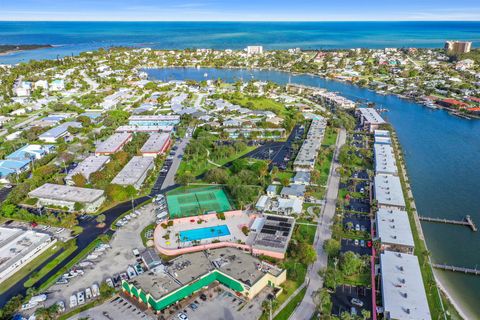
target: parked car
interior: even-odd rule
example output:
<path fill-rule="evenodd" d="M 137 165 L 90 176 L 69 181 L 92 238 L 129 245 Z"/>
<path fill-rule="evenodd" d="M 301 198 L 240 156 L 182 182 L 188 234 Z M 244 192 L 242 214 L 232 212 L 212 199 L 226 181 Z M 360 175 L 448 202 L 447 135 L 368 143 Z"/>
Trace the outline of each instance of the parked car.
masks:
<path fill-rule="evenodd" d="M 64 301 L 61 300 L 56 303 L 56 304 L 58 307 L 58 312 L 61 313 L 65 312 L 65 305 Z"/>
<path fill-rule="evenodd" d="M 79 291 L 77 294 L 77 298 L 78 302 L 79 305 L 83 305 L 85 302 L 85 295 L 83 291 Z"/>
<path fill-rule="evenodd" d="M 70 308 L 73 308 L 77 306 L 77 296 L 74 294 L 70 296 L 69 305 Z"/>
<path fill-rule="evenodd" d="M 363 307 L 364 304 L 362 303 L 364 302 L 357 298 L 352 298 L 351 301 L 352 305 L 360 307 Z"/>
<path fill-rule="evenodd" d="M 178 319 L 181 320 L 188 320 L 188 316 L 184 313 L 179 313 L 177 316 Z"/>
<path fill-rule="evenodd" d="M 359 245 L 359 240 L 357 239 L 354 240 L 354 245 L 357 246 Z"/>
<path fill-rule="evenodd" d="M 85 290 L 85 293 L 86 299 L 91 299 L 92 297 L 92 292 L 90 288 L 88 286 Z"/>
<path fill-rule="evenodd" d="M 113 288 L 114 287 L 113 280 L 111 278 L 107 278 L 105 281 L 107 285 Z"/>
<path fill-rule="evenodd" d="M 361 240 L 360 243 L 361 246 L 364 247 L 365 247 L 365 241 L 363 240 Z"/>

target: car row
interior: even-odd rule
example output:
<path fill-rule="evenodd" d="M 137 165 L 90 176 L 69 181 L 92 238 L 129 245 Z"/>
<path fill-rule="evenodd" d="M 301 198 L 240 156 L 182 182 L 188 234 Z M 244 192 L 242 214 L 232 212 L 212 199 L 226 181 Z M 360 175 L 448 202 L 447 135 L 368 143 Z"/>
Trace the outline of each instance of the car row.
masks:
<path fill-rule="evenodd" d="M 91 287 L 87 287 L 85 290 L 81 290 L 76 293 L 71 295 L 69 301 L 69 307 L 72 308 L 85 304 L 86 300 L 89 300 L 94 299 L 100 296 L 100 292 L 98 284 L 94 283 Z"/>

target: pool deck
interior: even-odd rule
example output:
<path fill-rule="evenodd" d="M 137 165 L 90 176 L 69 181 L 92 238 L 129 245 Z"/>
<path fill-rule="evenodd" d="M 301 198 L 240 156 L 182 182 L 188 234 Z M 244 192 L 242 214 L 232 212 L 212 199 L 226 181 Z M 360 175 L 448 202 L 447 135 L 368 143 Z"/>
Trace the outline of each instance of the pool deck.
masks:
<path fill-rule="evenodd" d="M 252 249 L 248 238 L 241 230 L 243 226 L 250 227 L 257 216 L 253 214 L 249 215 L 240 210 L 233 211 L 225 212 L 225 220 L 218 219 L 216 214 L 209 214 L 205 215 L 173 219 L 173 226 L 164 229 L 161 225 L 157 225 L 154 234 L 154 240 L 155 246 L 160 253 L 171 256 L 209 249 L 224 247 L 234 247 L 246 250 Z M 227 225 L 231 235 L 228 235 L 200 240 L 195 244 L 191 242 L 180 242 L 176 235 L 181 231 L 219 226 L 220 225 Z M 163 238 L 169 231 L 170 236 L 168 240 Z M 199 219 L 204 222 L 198 223 Z"/>

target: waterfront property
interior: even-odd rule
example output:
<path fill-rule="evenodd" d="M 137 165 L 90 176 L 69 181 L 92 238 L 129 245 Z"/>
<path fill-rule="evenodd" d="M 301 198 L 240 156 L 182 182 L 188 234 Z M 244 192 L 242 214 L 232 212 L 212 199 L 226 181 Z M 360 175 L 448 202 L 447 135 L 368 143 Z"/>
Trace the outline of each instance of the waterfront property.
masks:
<path fill-rule="evenodd" d="M 125 132 L 123 133 L 116 133 L 109 137 L 104 141 L 98 144 L 94 154 L 98 155 L 110 155 L 120 150 L 126 144 L 132 139 L 132 134 Z"/>
<path fill-rule="evenodd" d="M 84 211 L 90 213 L 96 212 L 104 201 L 105 200 L 104 191 L 97 189 L 82 188 L 78 187 L 47 183 L 29 192 L 29 198 L 37 198 L 38 200 L 37 205 L 46 206 L 54 206 L 68 209 L 70 211 Z"/>
<path fill-rule="evenodd" d="M 374 165 L 375 173 L 380 174 L 385 174 L 398 175 L 398 171 L 397 166 L 395 159 L 395 155 L 393 149 L 391 145 L 378 143 L 376 142 L 374 145 Z M 385 139 L 390 139 L 388 138 L 382 138 Z M 374 138 L 377 140 L 377 137 Z"/>
<path fill-rule="evenodd" d="M 363 127 L 366 130 L 370 132 L 374 132 L 375 130 L 380 128 L 380 126 L 386 123 L 384 119 L 379 114 L 376 109 L 372 108 L 360 108 L 356 109 L 356 114 L 359 118 L 360 119 L 360 123 Z"/>
<path fill-rule="evenodd" d="M 26 230 L 15 228 L 10 228 L 0 227 L 0 283 L 4 281 L 54 244 L 57 241 L 49 235 L 44 233 L 36 232 L 32 230 Z"/>
<path fill-rule="evenodd" d="M 222 285 L 247 299 L 252 299 L 266 287 L 279 287 L 286 279 L 286 271 L 273 265 L 262 262 L 249 254 L 235 248 L 224 248 L 188 254 L 179 257 L 171 261 L 168 266 L 161 266 L 150 272 L 136 277 L 129 281 L 122 280 L 122 291 L 136 298 L 141 303 L 158 312 L 212 285 Z"/>
<path fill-rule="evenodd" d="M 405 206 L 406 207 L 400 180 L 398 176 L 387 174 L 377 174 L 374 178 L 374 183 L 373 192 L 374 196 L 377 201 L 379 208 L 405 210 Z"/>
<path fill-rule="evenodd" d="M 134 156 L 117 175 L 111 182 L 112 184 L 116 184 L 124 186 L 132 185 L 138 190 L 140 189 L 150 170 L 154 169 L 154 159 L 151 157 Z"/>
<path fill-rule="evenodd" d="M 176 191 L 172 191 L 167 194 L 167 201 L 170 217 L 175 218 L 192 216 L 206 214 L 204 213 L 219 212 L 217 213 L 228 211 L 232 209 L 232 206 L 225 191 L 220 187 L 208 187 L 204 188 L 197 188 L 184 191 L 180 190 Z"/>
<path fill-rule="evenodd" d="M 414 240 L 407 212 L 396 210 L 388 210 L 380 208 L 376 214 L 376 221 L 377 235 L 380 241 L 382 250 L 386 250 L 395 251 L 413 254 L 414 248 Z"/>
<path fill-rule="evenodd" d="M 413 255 L 397 252 L 385 251 L 380 256 L 381 288 L 384 313 L 385 318 L 394 320 L 415 319 L 430 320 L 431 316 L 426 295 L 419 263 L 417 257 Z"/>

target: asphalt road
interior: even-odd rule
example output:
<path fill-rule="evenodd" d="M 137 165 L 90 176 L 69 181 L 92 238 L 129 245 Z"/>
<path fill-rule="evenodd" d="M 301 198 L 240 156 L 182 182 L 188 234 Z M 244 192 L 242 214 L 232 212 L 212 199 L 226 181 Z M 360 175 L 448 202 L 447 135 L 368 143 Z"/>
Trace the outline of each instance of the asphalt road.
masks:
<path fill-rule="evenodd" d="M 331 238 L 331 227 L 333 218 L 335 213 L 336 203 L 340 180 L 340 176 L 337 172 L 337 168 L 340 166 L 338 162 L 338 155 L 340 147 L 345 144 L 346 138 L 346 130 L 341 129 L 337 139 L 333 163 L 331 167 L 327 186 L 326 199 L 317 228 L 314 246 L 317 253 L 317 259 L 313 264 L 309 266 L 307 276 L 310 280 L 307 287 L 306 293 L 302 301 L 290 317 L 290 319 L 301 320 L 310 320 L 315 310 L 315 304 L 313 298 L 315 291 L 323 287 L 323 280 L 318 271 L 326 269 L 328 260 L 327 254 L 323 250 L 323 242 Z"/>

